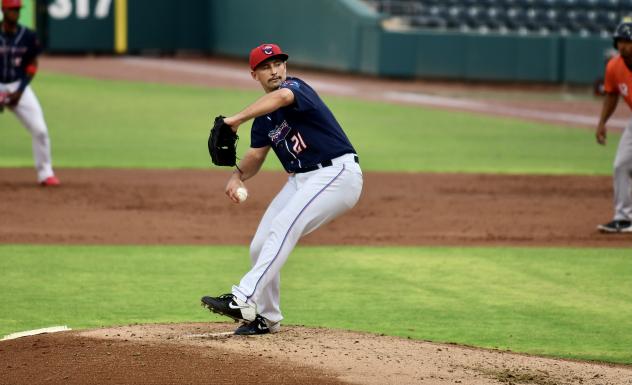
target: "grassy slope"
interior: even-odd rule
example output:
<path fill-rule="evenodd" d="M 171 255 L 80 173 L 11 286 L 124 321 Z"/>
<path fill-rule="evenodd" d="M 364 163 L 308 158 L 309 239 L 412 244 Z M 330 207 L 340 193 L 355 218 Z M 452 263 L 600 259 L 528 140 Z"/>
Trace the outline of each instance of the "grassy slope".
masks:
<path fill-rule="evenodd" d="M 96 80 L 44 73 L 33 84 L 43 105 L 51 132 L 55 165 L 60 167 L 204 168 L 209 166 L 206 142 L 211 116 L 219 113 L 232 114 L 261 95 L 257 92 L 217 90 L 203 88 Z M 351 100 L 342 98 L 327 98 L 328 103 L 345 128 L 361 157 L 363 168 L 371 171 L 452 172 L 610 174 L 617 136 L 610 135 L 610 144 L 606 149 L 597 147 L 590 131 L 471 114 Z M 14 117 L 4 114 L 1 118 L 4 138 L 0 144 L 0 167 L 31 166 L 30 138 Z M 240 132 L 240 152 L 249 146 L 249 124 L 245 124 Z M 278 161 L 271 156 L 265 168 L 280 169 Z"/>
<path fill-rule="evenodd" d="M 482 248 L 466 249 L 444 248 L 369 248 L 312 247 L 297 249 L 283 269 L 283 302 L 287 323 L 343 328 L 541 354 L 632 363 L 632 334 L 632 285 L 628 273 L 632 268 L 627 250 Z M 4 276 L 0 284 L 0 335 L 19 330 L 64 324 L 74 328 L 129 323 L 225 320 L 197 306 L 200 295 L 225 293 L 249 267 L 246 247 L 119 247 L 8 246 L 0 246 L 0 268 Z"/>
<path fill-rule="evenodd" d="M 622 276 L 631 267 L 624 250 L 377 248 L 299 248 L 284 268 L 284 307 L 288 323 L 338 327 L 545 354 L 632 363 L 630 352 L 631 286 Z M 6 274 L 0 285 L 0 334 L 57 324 L 67 324 L 76 328 L 135 322 L 173 322 L 215 319 L 196 306 L 199 295 L 226 291 L 248 267 L 244 248 L 146 247 L 64 247 L 0 246 L 0 270 Z M 90 167 L 205 168 L 209 164 L 205 143 L 211 116 L 217 112 L 231 113 L 258 97 L 259 93 L 95 80 L 43 73 L 33 84 L 46 112 L 51 131 L 56 167 Z M 598 148 L 587 131 L 467 114 L 332 98 L 326 98 L 361 154 L 364 170 L 401 171 L 500 172 L 610 174 L 616 135 L 611 135 L 609 148 Z M 28 135 L 10 114 L 1 115 L 0 167 L 32 166 Z M 243 130 L 240 148 L 245 149 L 249 142 L 248 130 Z M 274 159 L 265 167 L 279 169 Z"/>

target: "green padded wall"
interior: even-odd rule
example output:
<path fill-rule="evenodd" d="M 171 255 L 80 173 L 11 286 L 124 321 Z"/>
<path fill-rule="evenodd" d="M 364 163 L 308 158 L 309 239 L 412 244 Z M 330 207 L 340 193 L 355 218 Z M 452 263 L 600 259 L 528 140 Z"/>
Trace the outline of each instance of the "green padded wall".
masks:
<path fill-rule="evenodd" d="M 436 78 L 460 80 L 509 81 L 590 84 L 603 74 L 605 56 L 611 44 L 610 39 L 554 36 L 527 36 L 385 29 L 382 25 L 383 18 L 360 0 L 192 0 L 175 4 L 170 0 L 127 0 L 127 52 L 134 54 L 153 53 L 168 54 L 180 51 L 188 51 L 246 59 L 251 48 L 266 42 L 277 42 L 289 53 L 291 65 L 400 78 Z M 77 0 L 38 0 L 38 28 L 42 19 L 40 31 L 50 52 L 114 52 L 113 19 L 111 9 L 100 17 L 95 14 L 95 5 L 114 0 L 93 0 L 87 16 L 80 17 L 76 8 Z M 60 18 L 60 4 L 70 4 L 75 7 Z M 56 15 L 45 12 L 56 3 Z"/>

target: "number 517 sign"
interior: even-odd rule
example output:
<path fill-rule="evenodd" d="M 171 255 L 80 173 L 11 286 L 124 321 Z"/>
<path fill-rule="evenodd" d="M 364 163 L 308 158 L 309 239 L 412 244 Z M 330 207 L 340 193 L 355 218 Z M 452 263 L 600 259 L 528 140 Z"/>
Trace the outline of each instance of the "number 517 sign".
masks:
<path fill-rule="evenodd" d="M 83 53 L 87 52 L 102 53 L 127 53 L 127 0 L 42 0 L 44 6 L 38 8 L 38 29 L 42 30 L 41 34 L 44 38 L 45 48 L 50 52 L 76 52 Z"/>
<path fill-rule="evenodd" d="M 48 6 L 48 13 L 51 18 L 60 20 L 72 17 L 74 10 L 74 14 L 77 19 L 87 19 L 91 17 L 99 19 L 103 19 L 108 17 L 111 9 L 112 0 L 53 0 Z"/>

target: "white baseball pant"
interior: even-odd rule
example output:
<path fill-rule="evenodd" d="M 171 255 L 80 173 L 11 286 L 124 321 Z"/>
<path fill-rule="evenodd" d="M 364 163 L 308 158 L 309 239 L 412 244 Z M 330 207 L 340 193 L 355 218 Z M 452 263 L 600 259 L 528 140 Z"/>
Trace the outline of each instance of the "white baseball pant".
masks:
<path fill-rule="evenodd" d="M 632 120 L 630 120 L 625 128 L 620 140 L 615 158 L 614 165 L 613 185 L 614 189 L 614 205 L 615 207 L 614 220 L 632 220 Z"/>
<path fill-rule="evenodd" d="M 310 233 L 353 207 L 359 199 L 363 184 L 362 172 L 359 165 L 354 160 L 354 154 L 348 154 L 332 160 L 333 165 L 309 172 L 291 175 L 287 182 L 268 207 L 259 225 L 250 247 L 252 268 L 241 280 L 239 285 L 233 286 L 232 293 L 241 300 L 255 306 L 257 313 L 273 323 L 281 321 L 283 317 L 280 308 L 280 270 L 301 237 Z"/>

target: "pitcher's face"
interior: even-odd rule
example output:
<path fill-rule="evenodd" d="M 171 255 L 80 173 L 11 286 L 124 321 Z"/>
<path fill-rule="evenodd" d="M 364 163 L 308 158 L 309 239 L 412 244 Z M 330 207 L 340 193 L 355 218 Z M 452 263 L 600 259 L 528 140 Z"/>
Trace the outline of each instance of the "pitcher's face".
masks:
<path fill-rule="evenodd" d="M 252 77 L 259 82 L 267 94 L 268 93 L 277 89 L 278 89 L 282 82 L 286 80 L 286 62 L 280 59 L 273 59 L 261 63 L 255 70 L 251 72 Z"/>

